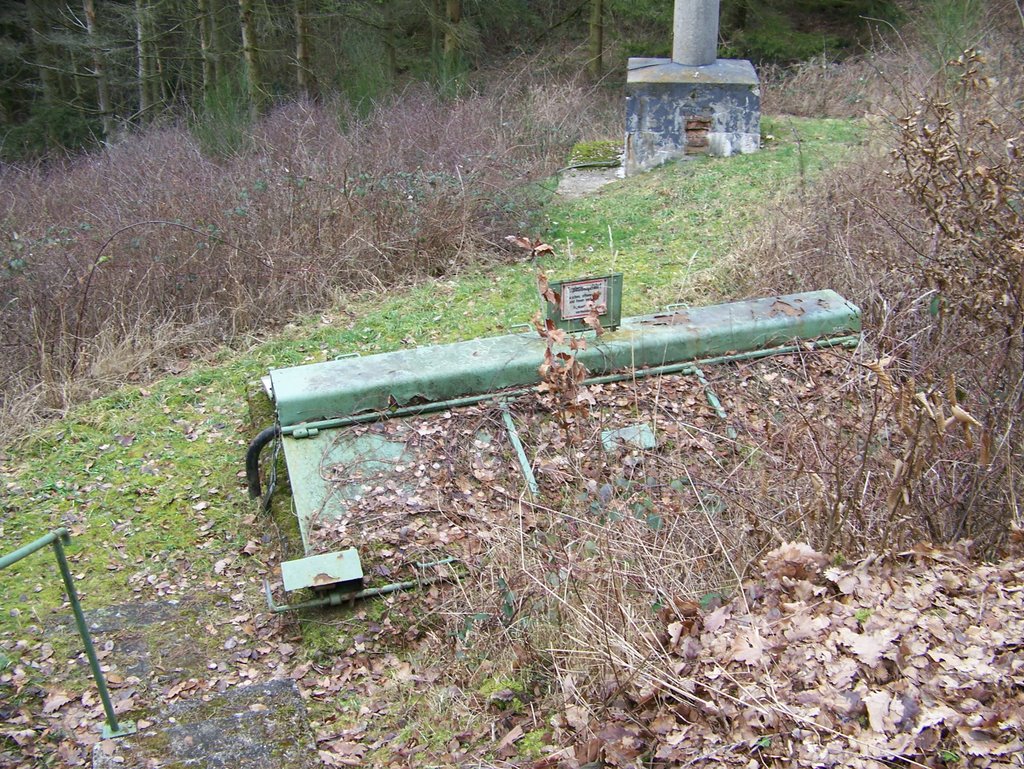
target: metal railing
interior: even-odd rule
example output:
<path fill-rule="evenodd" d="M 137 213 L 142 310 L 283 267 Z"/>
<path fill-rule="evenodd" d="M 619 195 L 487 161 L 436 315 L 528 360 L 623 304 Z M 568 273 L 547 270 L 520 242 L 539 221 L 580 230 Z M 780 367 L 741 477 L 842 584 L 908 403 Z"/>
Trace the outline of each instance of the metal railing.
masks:
<path fill-rule="evenodd" d="M 111 700 L 104 675 L 100 666 L 64 551 L 64 545 L 69 544 L 71 537 L 67 529 L 59 528 L 7 555 L 0 558 L 0 570 L 5 568 L 31 555 L 40 550 L 52 545 L 74 616 L 100 696 L 106 716 L 106 722 L 103 728 L 103 737 L 107 739 L 123 736 L 137 732 L 134 723 L 125 720 L 119 723 Z"/>

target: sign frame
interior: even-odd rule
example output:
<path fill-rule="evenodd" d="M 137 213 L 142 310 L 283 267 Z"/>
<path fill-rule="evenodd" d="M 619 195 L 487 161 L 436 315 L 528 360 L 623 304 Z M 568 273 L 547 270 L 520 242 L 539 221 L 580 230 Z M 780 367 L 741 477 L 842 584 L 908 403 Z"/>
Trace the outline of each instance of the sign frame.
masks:
<path fill-rule="evenodd" d="M 557 303 L 552 303 L 541 297 L 545 317 L 557 327 L 568 332 L 580 332 L 592 329 L 583 321 L 590 313 L 591 307 L 595 302 L 599 305 L 598 319 L 603 329 L 610 331 L 621 326 L 621 314 L 623 273 L 611 273 L 604 275 L 592 276 L 549 282 L 548 286 L 557 299 Z"/>

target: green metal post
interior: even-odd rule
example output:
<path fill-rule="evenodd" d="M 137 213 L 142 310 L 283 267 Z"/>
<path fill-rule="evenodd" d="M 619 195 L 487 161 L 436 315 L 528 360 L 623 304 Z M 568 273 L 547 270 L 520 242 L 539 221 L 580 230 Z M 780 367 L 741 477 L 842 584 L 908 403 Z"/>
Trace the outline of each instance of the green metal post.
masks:
<path fill-rule="evenodd" d="M 91 670 L 97 686 L 107 719 L 103 729 L 103 735 L 105 739 L 123 736 L 136 732 L 135 724 L 129 722 L 119 723 L 109 693 L 104 675 L 99 664 L 73 579 L 65 555 L 62 539 L 70 542 L 70 537 L 65 531 L 65 536 L 54 540 L 53 545 L 60 570 L 89 662 Z"/>
<path fill-rule="evenodd" d="M 695 368 L 694 373 L 704 390 L 708 403 L 715 411 L 717 416 L 724 422 L 728 422 L 728 416 L 720 400 L 708 381 L 705 376 L 703 370 L 699 368 Z M 727 425 L 726 434 L 731 441 L 737 439 L 737 431 L 732 427 Z"/>
<path fill-rule="evenodd" d="M 514 422 L 507 402 L 504 400 L 499 403 L 503 416 L 503 420 L 511 442 L 517 454 L 519 463 L 530 493 L 534 497 L 539 496 L 540 492 L 539 486 L 533 473 L 531 464 L 527 456 Z"/>
<path fill-rule="evenodd" d="M 111 700 L 104 675 L 100 666 L 64 551 L 64 544 L 70 543 L 70 535 L 66 528 L 60 528 L 15 551 L 0 559 L 0 570 L 52 544 L 75 619 L 104 709 L 107 718 L 102 733 L 105 739 L 120 737 L 137 732 L 135 726 L 130 720 L 119 723 Z"/>

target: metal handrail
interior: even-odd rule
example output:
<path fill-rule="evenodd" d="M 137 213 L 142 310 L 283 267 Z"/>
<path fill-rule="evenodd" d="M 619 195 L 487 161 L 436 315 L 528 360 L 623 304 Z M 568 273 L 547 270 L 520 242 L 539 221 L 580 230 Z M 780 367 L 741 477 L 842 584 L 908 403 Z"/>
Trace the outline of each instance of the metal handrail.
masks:
<path fill-rule="evenodd" d="M 132 721 L 118 721 L 108 690 L 105 677 L 101 669 L 81 606 L 64 550 L 64 545 L 70 544 L 70 534 L 66 528 L 59 528 L 20 548 L 0 558 L 0 571 L 46 547 L 52 545 L 74 616 L 104 708 L 106 719 L 102 733 L 105 739 L 120 737 L 137 732 L 135 725 Z"/>

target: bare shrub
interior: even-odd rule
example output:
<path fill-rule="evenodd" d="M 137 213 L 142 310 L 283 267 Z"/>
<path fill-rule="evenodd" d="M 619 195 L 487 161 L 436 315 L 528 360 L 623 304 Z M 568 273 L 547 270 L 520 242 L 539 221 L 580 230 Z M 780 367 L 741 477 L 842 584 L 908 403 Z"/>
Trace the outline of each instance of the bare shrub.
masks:
<path fill-rule="evenodd" d="M 760 70 L 764 113 L 817 117 L 852 118 L 881 115 L 893 120 L 913 110 L 914 96 L 957 76 L 955 60 L 964 49 L 981 49 L 994 72 L 1012 74 L 1019 66 L 1020 53 L 1018 39 L 1022 19 L 1014 2 L 979 3 L 974 0 L 944 0 L 940 2 L 923 4 L 912 12 L 908 23 L 897 29 L 880 22 L 874 29 L 872 45 L 863 53 L 840 61 L 824 55 L 789 66 L 768 65 Z"/>
<path fill-rule="evenodd" d="M 836 456 L 839 467 L 864 467 L 866 453 L 878 449 L 874 435 L 903 435 L 908 443 L 894 450 L 888 475 L 862 478 L 877 486 L 875 510 L 904 518 L 935 541 L 974 537 L 991 548 L 1003 541 L 1013 520 L 1018 522 L 1024 463 L 1020 417 L 1024 384 L 1021 336 L 1022 245 L 1021 140 L 1019 64 L 987 71 L 978 57 L 969 53 L 918 97 L 905 97 L 914 108 L 892 128 L 892 151 L 886 158 L 870 152 L 825 180 L 813 205 L 791 206 L 774 217 L 751 251 L 749 287 L 754 291 L 832 287 L 863 307 L 867 331 L 864 362 L 874 365 L 878 423 Z M 830 485 L 833 499 L 851 498 L 838 476 Z"/>
<path fill-rule="evenodd" d="M 760 73 L 763 93 L 763 109 L 766 114 L 781 114 L 810 117 L 859 118 L 866 114 L 876 114 L 892 100 L 892 83 L 886 81 L 882 73 L 893 69 L 890 61 L 884 61 L 883 54 L 874 53 L 841 62 L 822 56 L 787 67 L 772 65 L 763 68 Z"/>
<path fill-rule="evenodd" d="M 339 289 L 353 290 L 433 277 L 474 259 L 500 257 L 500 238 L 529 218 L 534 202 L 528 183 L 558 166 L 586 124 L 617 122 L 617 110 L 606 97 L 571 82 L 539 80 L 524 66 L 446 102 L 421 85 L 376 105 L 363 120 L 349 115 L 345 104 L 296 103 L 279 108 L 254 127 L 250 152 L 218 161 L 205 158 L 185 128 L 162 128 L 59 168 L 0 168 L 0 184 L 7 192 L 0 202 L 0 331 L 4 352 L 0 367 L 3 408 L 30 391 L 32 402 L 59 411 L 80 394 L 95 391 L 113 368 L 101 359 L 107 350 L 117 349 L 122 371 L 131 369 L 124 352 L 138 348 L 140 367 L 152 359 L 147 328 L 189 328 L 187 344 L 219 342 L 329 302 Z"/>

